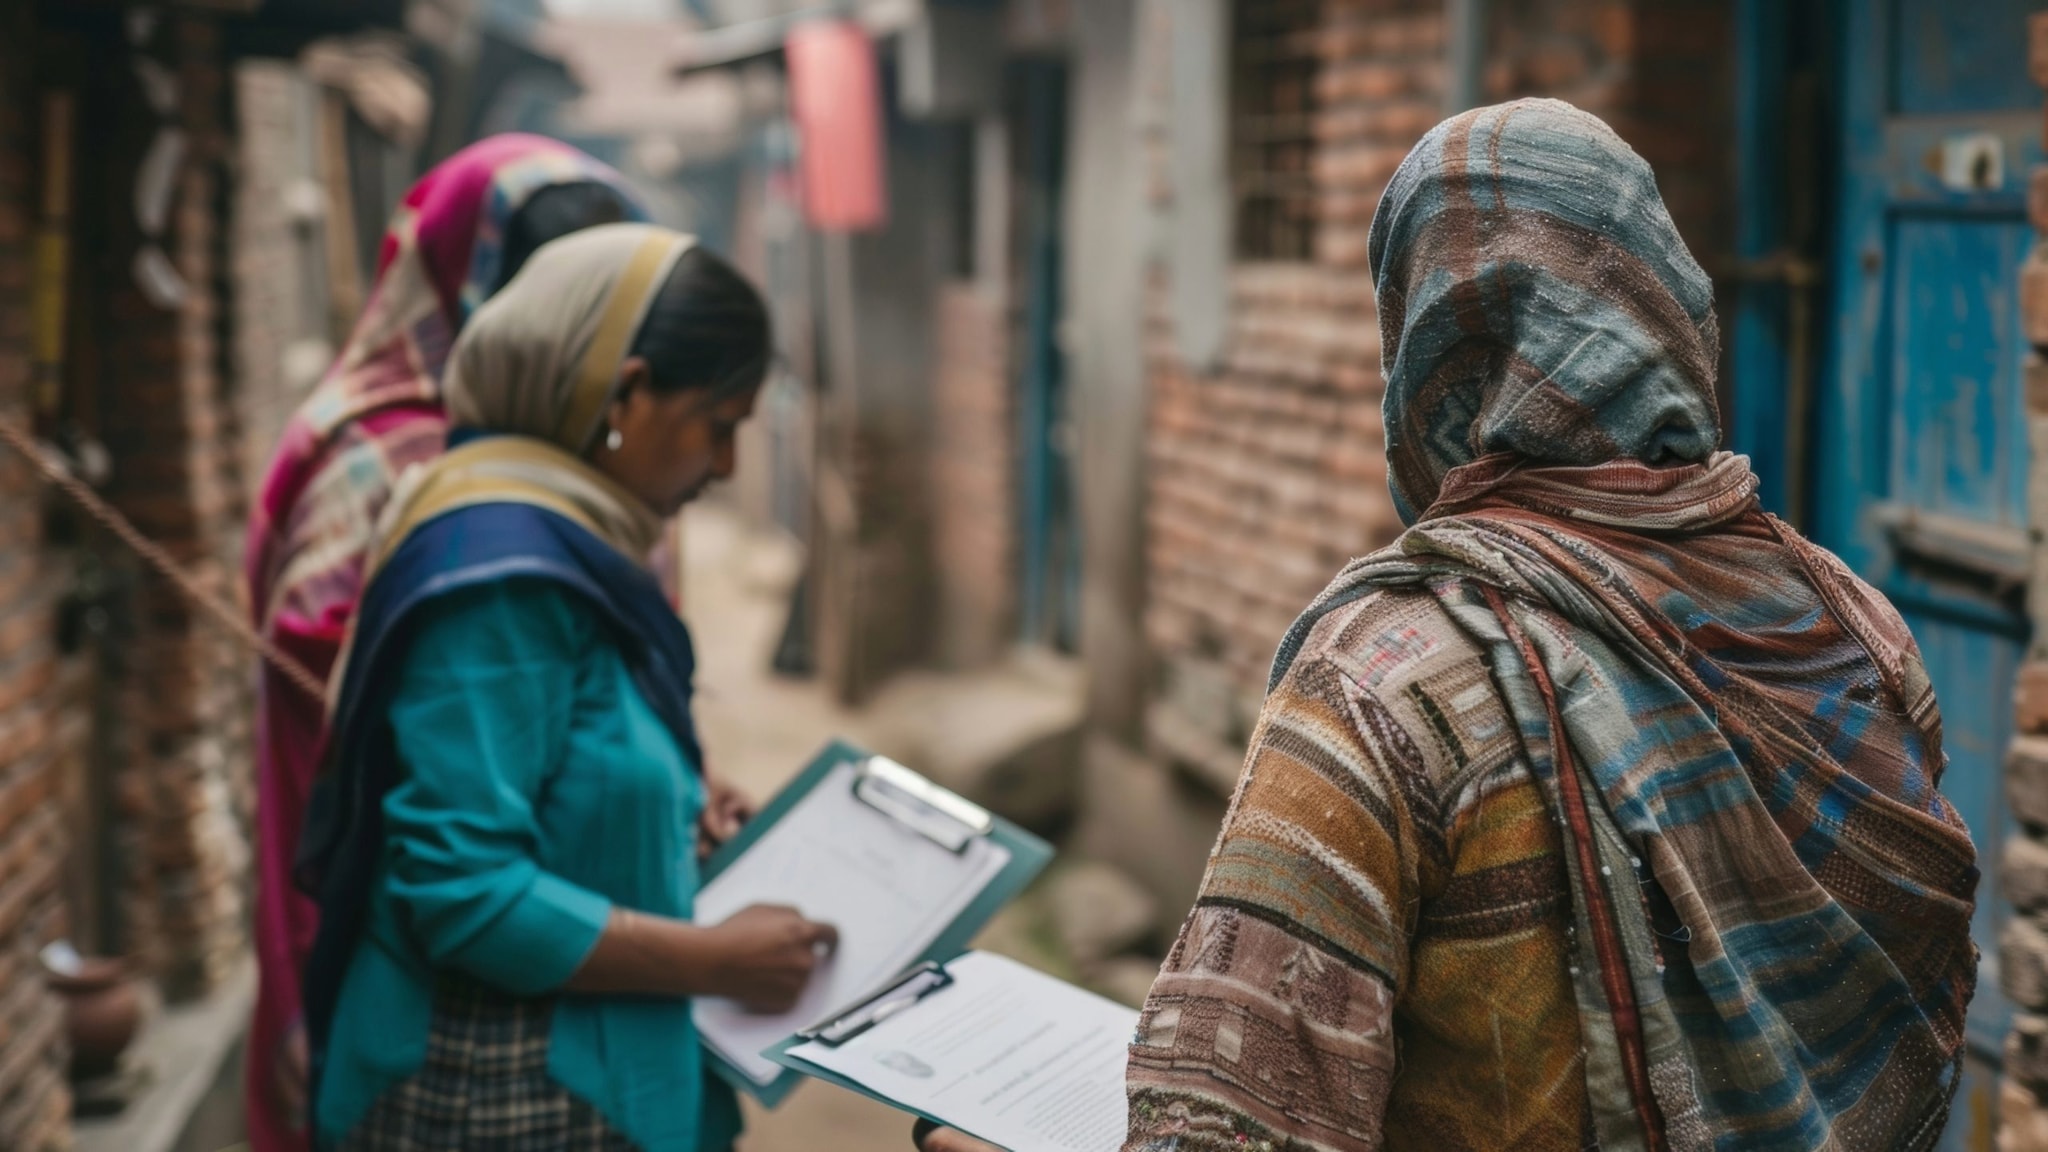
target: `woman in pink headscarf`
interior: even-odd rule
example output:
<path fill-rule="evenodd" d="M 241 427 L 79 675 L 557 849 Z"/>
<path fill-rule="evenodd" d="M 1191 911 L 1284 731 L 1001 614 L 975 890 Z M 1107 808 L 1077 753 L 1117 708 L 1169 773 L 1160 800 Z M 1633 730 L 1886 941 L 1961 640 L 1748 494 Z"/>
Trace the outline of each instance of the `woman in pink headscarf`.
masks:
<path fill-rule="evenodd" d="M 567 145 L 535 135 L 492 136 L 459 152 L 426 174 L 406 196 L 383 238 L 375 287 L 344 351 L 286 428 L 249 526 L 247 573 L 255 622 L 271 639 L 318 676 L 329 673 L 357 601 L 372 530 L 400 472 L 442 452 L 446 427 L 440 381 L 448 350 L 473 310 L 506 282 L 533 251 L 551 239 L 594 225 L 642 218 L 643 213 L 618 173 Z M 265 668 L 258 703 L 258 878 L 255 929 L 261 984 L 248 1058 L 248 1121 L 254 1152 L 297 1152 L 308 1146 L 303 1124 L 305 1065 L 300 979 L 318 925 L 315 907 L 292 883 L 292 868 L 324 738 L 323 704 L 272 668 Z M 726 833 L 742 814 L 729 794 L 719 806 L 713 837 Z"/>

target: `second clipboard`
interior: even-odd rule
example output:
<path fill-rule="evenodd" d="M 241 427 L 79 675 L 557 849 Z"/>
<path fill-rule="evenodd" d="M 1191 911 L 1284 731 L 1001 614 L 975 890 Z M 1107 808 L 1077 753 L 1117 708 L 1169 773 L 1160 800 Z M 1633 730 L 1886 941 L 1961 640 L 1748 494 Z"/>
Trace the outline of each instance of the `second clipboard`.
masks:
<path fill-rule="evenodd" d="M 856 796 L 864 803 L 946 849 L 958 853 L 973 837 L 985 837 L 1004 849 L 1008 859 L 1000 870 L 908 965 L 880 984 L 885 989 L 922 963 L 946 961 L 960 954 L 998 912 L 1021 893 L 1052 859 L 1052 847 L 1039 837 L 958 797 L 903 767 L 844 741 L 835 741 L 825 748 L 745 826 L 740 835 L 717 850 L 704 866 L 704 885 L 711 884 L 803 802 L 810 793 L 842 767 L 854 768 Z M 724 1081 L 770 1108 L 777 1107 L 804 1077 L 787 1071 L 766 1084 L 756 1082 L 706 1045 L 711 1067 Z M 819 1020 L 805 1021 L 791 1029 L 791 1034 L 858 1006 L 860 996 L 833 1006 Z"/>

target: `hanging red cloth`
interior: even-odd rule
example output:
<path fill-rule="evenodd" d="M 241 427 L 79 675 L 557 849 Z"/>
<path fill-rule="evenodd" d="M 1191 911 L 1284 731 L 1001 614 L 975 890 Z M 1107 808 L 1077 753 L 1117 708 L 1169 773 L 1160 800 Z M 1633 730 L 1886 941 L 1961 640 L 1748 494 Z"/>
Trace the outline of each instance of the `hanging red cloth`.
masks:
<path fill-rule="evenodd" d="M 799 24 L 789 32 L 785 43 L 792 114 L 800 139 L 799 163 L 805 212 L 810 226 L 821 231 L 851 232 L 880 229 L 887 221 L 886 159 L 881 87 L 875 45 L 864 29 L 848 20 L 816 20 Z"/>

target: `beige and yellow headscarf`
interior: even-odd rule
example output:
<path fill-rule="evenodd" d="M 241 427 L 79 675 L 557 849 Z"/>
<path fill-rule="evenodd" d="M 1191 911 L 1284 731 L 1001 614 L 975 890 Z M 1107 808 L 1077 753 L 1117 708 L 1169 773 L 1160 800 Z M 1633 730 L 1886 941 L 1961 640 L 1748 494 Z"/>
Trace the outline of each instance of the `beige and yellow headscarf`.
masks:
<path fill-rule="evenodd" d="M 443 390 L 455 436 L 468 429 L 501 434 L 463 444 L 401 482 L 381 530 L 371 575 L 417 526 L 456 508 L 488 502 L 528 502 L 569 517 L 635 560 L 643 562 L 661 530 L 657 514 L 583 459 L 601 431 L 626 356 L 651 304 L 678 259 L 695 245 L 693 237 L 647 224 L 614 224 L 584 230 L 542 246 L 508 285 L 476 311 L 453 350 Z"/>

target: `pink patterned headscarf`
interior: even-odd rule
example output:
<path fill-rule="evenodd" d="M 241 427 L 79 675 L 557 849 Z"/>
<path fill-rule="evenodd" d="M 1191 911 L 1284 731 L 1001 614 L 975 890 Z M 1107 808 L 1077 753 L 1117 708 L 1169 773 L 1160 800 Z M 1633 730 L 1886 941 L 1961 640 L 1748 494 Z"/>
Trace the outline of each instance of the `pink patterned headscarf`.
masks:
<path fill-rule="evenodd" d="M 537 192 L 560 184 L 594 182 L 618 186 L 629 220 L 642 217 L 619 175 L 608 167 L 559 141 L 523 133 L 492 136 L 459 152 L 427 174 L 408 193 L 386 231 L 380 250 L 375 288 L 345 348 L 301 413 L 316 432 L 329 433 L 341 424 L 388 405 L 439 398 L 439 382 L 448 352 L 466 319 L 500 282 L 504 230 L 513 213 Z"/>

